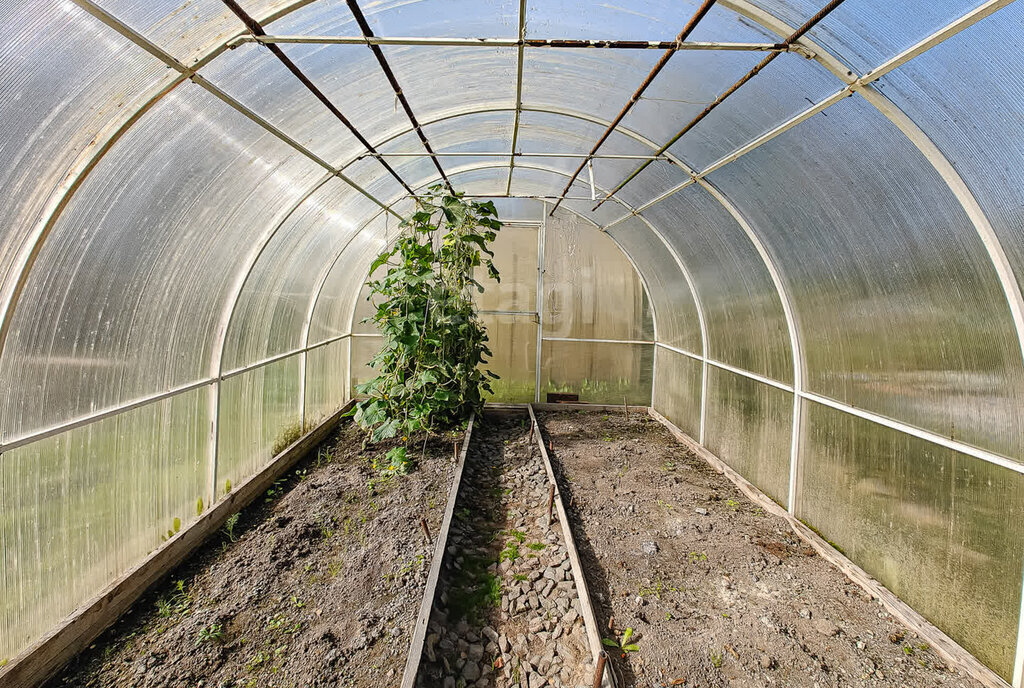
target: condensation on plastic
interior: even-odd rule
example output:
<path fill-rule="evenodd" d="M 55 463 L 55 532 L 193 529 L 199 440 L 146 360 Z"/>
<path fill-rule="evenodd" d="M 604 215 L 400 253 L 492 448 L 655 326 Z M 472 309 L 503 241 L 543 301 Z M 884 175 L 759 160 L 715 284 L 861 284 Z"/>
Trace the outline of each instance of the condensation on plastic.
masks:
<path fill-rule="evenodd" d="M 45 221 L 44 212 L 80 155 L 89 155 L 92 142 L 104 139 L 103 131 L 144 101 L 156 83 L 169 83 L 164 66 L 71 3 L 54 3 L 47 0 L 26 0 L 0 6 L 0 30 L 7 37 L 0 49 L 0 117 L 4 123 L 4 135 L 0 150 L 0 284 L 6 284 L 18 277 L 12 270 L 20 248 L 38 223 Z"/>
<path fill-rule="evenodd" d="M 701 414 L 702 380 L 702 362 L 659 346 L 654 351 L 654 388 L 651 402 L 653 407 L 672 422 L 681 430 L 696 441 L 699 437 Z"/>
<path fill-rule="evenodd" d="M 4 594 L 0 598 L 0 658 L 11 658 L 161 545 L 169 530 L 173 532 L 177 518 L 182 529 L 197 519 L 200 500 L 209 498 L 208 469 L 210 413 L 208 388 L 202 387 L 6 452 L 0 460 L 0 481 L 4 500 L 0 520 L 2 534 Z"/>
<path fill-rule="evenodd" d="M 909 115 L 948 158 L 969 187 L 997 234 L 1019 281 L 1024 281 L 1024 152 L 1024 137 L 1020 134 L 1024 109 L 1024 81 L 1020 79 L 1021 59 L 1024 49 L 1020 28 L 1024 23 L 1024 5 L 1015 3 L 950 39 L 882 78 L 876 85 L 881 92 Z"/>
<path fill-rule="evenodd" d="M 321 177 L 323 171 L 201 89 L 189 83 L 162 99 L 98 164 L 61 217 L 39 255 L 14 315 L 0 366 L 0 381 L 6 397 L 0 424 L 3 440 L 208 377 L 221 319 L 244 256 L 254 226 L 264 226 L 290 206 Z"/>
<path fill-rule="evenodd" d="M 780 300 L 766 267 L 751 241 L 731 215 L 702 187 L 693 184 L 643 212 L 655 227 L 662 228 L 667 240 L 673 245 L 689 268 L 707 320 L 709 357 L 786 383 L 793 380 L 793 365 L 788 329 Z"/>
<path fill-rule="evenodd" d="M 493 354 L 483 367 L 498 375 L 501 379 L 489 381 L 494 393 L 486 396 L 502 402 L 519 403 L 533 402 L 535 397 L 536 373 L 537 324 L 534 316 L 495 314 L 481 314 L 480 318 L 486 329 L 488 338 L 487 346 Z"/>
<path fill-rule="evenodd" d="M 1020 581 L 1024 528 L 1024 475 L 809 401 L 804 408 L 804 429 L 797 515 L 817 529 L 860 566 L 1008 680 L 1011 676 L 1021 592 Z"/>
<path fill-rule="evenodd" d="M 219 426 L 216 480 L 217 495 L 224 494 L 229 479 L 232 485 L 238 485 L 264 468 L 270 460 L 302 435 L 300 386 L 301 376 L 301 353 L 230 377 L 223 381 L 220 392 Z"/>
<path fill-rule="evenodd" d="M 1024 427 L 1019 410 L 1024 402 L 1024 376 L 1020 350 L 1005 297 L 978 235 L 949 189 L 909 140 L 860 97 L 845 100 L 829 109 L 827 117 L 815 117 L 711 175 L 710 179 L 744 212 L 777 261 L 796 311 L 806 361 L 807 389 L 1020 460 Z"/>
<path fill-rule="evenodd" d="M 649 303 L 639 276 L 623 253 L 610 237 L 571 213 L 560 211 L 555 216 L 547 218 L 545 233 L 544 272 L 544 337 L 633 340 L 653 340 L 653 325 Z"/>
<path fill-rule="evenodd" d="M 932 0 L 921 3 L 855 3 L 843 3 L 808 33 L 808 37 L 841 59 L 861 74 L 876 66 L 956 19 L 980 4 L 980 0 Z M 800 26 L 822 8 L 822 0 L 752 0 L 752 4 L 758 6 L 786 22 L 792 29 Z"/>
<path fill-rule="evenodd" d="M 608 232 L 641 269 L 651 300 L 658 341 L 699 355 L 702 351 L 701 334 L 697 309 L 691 293 L 676 262 L 660 239 L 639 219 L 631 218 L 611 228 Z"/>
<path fill-rule="evenodd" d="M 307 353 L 306 366 L 305 402 L 305 423 L 307 427 L 317 425 L 343 405 L 349 399 L 349 357 L 350 339 L 346 338 L 312 349 Z"/>
<path fill-rule="evenodd" d="M 747 479 L 783 506 L 788 505 L 788 501 L 793 412 L 793 393 L 769 386 L 762 382 L 709 365 L 705 446 Z"/>
<path fill-rule="evenodd" d="M 650 405 L 654 345 L 588 342 L 542 341 L 541 401 L 545 401 L 548 393 L 578 393 L 580 402 L 611 404 Z"/>

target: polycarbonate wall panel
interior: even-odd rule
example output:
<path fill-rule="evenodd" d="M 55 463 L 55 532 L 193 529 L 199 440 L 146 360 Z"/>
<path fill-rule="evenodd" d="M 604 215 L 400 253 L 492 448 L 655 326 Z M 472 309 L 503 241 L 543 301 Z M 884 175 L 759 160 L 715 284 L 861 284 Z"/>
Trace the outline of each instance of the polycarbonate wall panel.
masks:
<path fill-rule="evenodd" d="M 359 229 L 357 222 L 368 210 L 369 201 L 342 181 L 332 178 L 307 198 L 280 224 L 253 267 L 240 294 L 228 332 L 223 367 L 228 370 L 300 348 L 313 298 L 331 258 L 349 243 Z"/>
<path fill-rule="evenodd" d="M 227 480 L 233 485 L 239 485 L 265 467 L 273 457 L 300 437 L 304 430 L 301 423 L 301 353 L 230 377 L 223 381 L 220 393 L 219 430 L 216 481 L 217 495 L 223 494 L 227 488 Z"/>
<path fill-rule="evenodd" d="M 351 397 L 359 396 L 355 386 L 364 383 L 376 377 L 378 373 L 368 364 L 381 349 L 383 344 L 383 338 L 378 335 L 364 335 L 350 337 L 351 357 L 351 367 L 350 372 L 352 388 Z"/>
<path fill-rule="evenodd" d="M 203 75 L 220 88 L 332 164 L 340 166 L 366 150 L 342 122 L 302 84 L 267 47 L 254 43 L 246 43 L 219 56 L 202 71 Z M 362 132 L 360 122 L 368 118 L 367 108 L 382 106 L 386 95 L 371 69 L 378 68 L 369 50 L 360 46 L 329 46 L 333 48 L 348 48 L 343 57 L 352 59 L 351 72 L 336 69 L 339 64 L 346 64 L 347 60 L 337 60 L 338 55 L 325 50 L 328 46 L 282 45 L 283 49 L 303 71 Z M 347 93 L 334 93 L 340 81 L 346 89 L 363 87 L 367 91 L 378 94 L 378 99 L 366 105 L 347 97 Z M 363 131 L 364 135 L 379 135 L 387 132 L 382 121 L 377 127 Z M 401 120 L 393 114 L 395 130 L 401 125 Z M 371 84 L 377 85 L 375 90 L 368 89 Z M 340 77 L 339 70 L 346 74 L 345 78 Z M 383 113 L 392 112 L 389 106 Z"/>
<path fill-rule="evenodd" d="M 308 351 L 306 360 L 305 407 L 305 423 L 307 427 L 317 425 L 346 403 L 349 397 L 349 355 L 350 339 L 346 338 Z"/>
<path fill-rule="evenodd" d="M 496 282 L 488 276 L 482 267 L 475 270 L 475 278 L 484 288 L 484 293 L 473 293 L 478 310 L 486 310 L 535 312 L 538 277 L 538 227 L 509 225 L 500 229 L 491 247 L 495 254 L 494 263 L 500 274 L 500 281 Z"/>
<path fill-rule="evenodd" d="M 361 3 L 361 8 L 372 30 L 379 36 L 503 37 L 510 38 L 517 36 L 517 22 L 518 2 L 514 0 L 445 0 L 443 12 L 430 2 L 406 2 L 399 0 L 374 3 Z M 282 34 L 300 33 L 326 35 L 358 35 L 359 29 L 345 4 L 319 2 L 299 10 L 272 25 L 275 33 Z"/>
<path fill-rule="evenodd" d="M 653 356 L 653 345 L 587 342 L 543 341 L 542 349 L 541 401 L 545 401 L 548 393 L 577 394 L 583 403 L 650 405 Z"/>
<path fill-rule="evenodd" d="M 793 364 L 789 334 L 781 302 L 764 262 L 749 237 L 721 204 L 699 185 L 691 185 L 643 212 L 653 225 L 658 226 L 689 268 L 703 307 L 708 331 L 708 350 L 710 358 L 787 383 L 793 380 Z"/>
<path fill-rule="evenodd" d="M 545 232 L 544 273 L 544 337 L 632 340 L 653 340 L 653 323 L 649 304 L 640 278 L 627 258 L 611 238 L 577 216 L 561 211 L 555 216 L 547 218 Z"/>
<path fill-rule="evenodd" d="M 637 219 L 629 219 L 607 230 L 637 265 L 642 266 L 643 274 L 653 307 L 658 341 L 679 348 L 698 354 L 702 352 L 701 333 L 697 309 L 691 292 L 674 258 L 662 242 L 645 223 Z"/>
<path fill-rule="evenodd" d="M 537 322 L 532 316 L 512 315 L 482 314 L 481 319 L 487 331 L 488 341 L 487 345 L 493 354 L 484 368 L 498 375 L 501 379 L 489 381 L 494 393 L 486 397 L 502 402 L 517 403 L 533 402 L 535 398 L 536 370 Z"/>
<path fill-rule="evenodd" d="M 88 152 L 91 143 L 104 139 L 104 129 L 142 103 L 148 88 L 161 81 L 169 83 L 166 67 L 79 8 L 46 0 L 24 0 L 0 6 L 0 29 L 7 38 L 0 49 L 0 117 L 4 123 L 4 135 L 0 143 L 0 287 L 17 278 L 10 272 L 23 243 L 39 222 L 45 222 L 44 211 L 79 156 Z"/>
<path fill-rule="evenodd" d="M 694 358 L 657 346 L 654 352 L 654 377 L 652 406 L 685 433 L 695 440 L 700 437 L 702 382 L 702 363 Z"/>
<path fill-rule="evenodd" d="M 804 429 L 797 514 L 857 563 L 950 636 L 1008 679 L 1012 671 L 1021 589 L 1021 564 L 1024 548 L 1024 475 L 811 402 L 804 404 Z"/>
<path fill-rule="evenodd" d="M 815 117 L 723 168 L 709 177 L 744 213 L 776 259 L 795 308 L 806 359 L 808 390 L 1012 457 L 1022 456 L 1024 385 L 1019 344 L 997 275 L 970 221 L 943 181 L 903 134 L 860 98 L 847 99 L 829 109 L 827 117 Z"/>
<path fill-rule="evenodd" d="M 26 285 L 0 361 L 0 388 L 5 396 L 0 425 L 5 439 L 208 377 L 228 299 L 251 240 L 252 226 L 264 226 L 314 184 L 323 171 L 198 87 L 186 84 L 164 98 L 103 158 L 67 207 L 40 253 Z"/>
<path fill-rule="evenodd" d="M 234 35 L 245 31 L 245 27 L 225 5 L 217 0 L 148 0 L 142 3 L 131 0 L 101 0 L 97 4 L 170 53 L 184 63 L 190 63 L 204 54 L 208 48 Z M 262 2 L 254 4 L 266 5 Z"/>
<path fill-rule="evenodd" d="M 788 505 L 793 412 L 793 394 L 758 381 L 709 365 L 705 446 L 739 473 L 783 506 Z"/>
<path fill-rule="evenodd" d="M 351 241 L 340 253 L 324 282 L 314 309 L 309 334 L 309 344 L 315 344 L 330 338 L 353 332 L 376 332 L 373 323 L 361 323 L 362 319 L 373 313 L 372 305 L 365 299 L 369 292 L 365 285 L 369 265 L 379 252 L 384 249 L 385 231 L 391 238 L 396 231 L 397 220 L 389 216 L 383 216 L 370 226 L 355 235 Z M 374 276 L 379 277 L 383 271 Z"/>
<path fill-rule="evenodd" d="M 931 0 L 920 3 L 844 3 L 808 32 L 808 37 L 842 59 L 859 74 L 863 74 L 939 29 L 980 4 L 980 0 Z M 778 17 L 795 29 L 803 24 L 820 10 L 823 4 L 820 0 L 752 0 L 752 4 L 762 8 Z"/>
<path fill-rule="evenodd" d="M 951 162 L 969 187 L 994 229 L 1020 282 L 1024 282 L 1024 140 L 1021 134 L 1021 114 L 1024 110 L 1024 87 L 1020 75 L 1024 67 L 1024 41 L 1019 30 L 1024 21 L 1024 5 L 1014 3 L 886 75 L 877 84 L 880 90 L 918 124 Z"/>
<path fill-rule="evenodd" d="M 12 658 L 156 548 L 176 524 L 183 528 L 197 519 L 200 499 L 207 501 L 210 429 L 209 387 L 201 387 L 4 453 L 0 459 L 0 479 L 4 501 L 0 517 L 3 546 L 5 593 L 0 599 L 0 619 L 4 619 L 5 632 L 0 635 L 0 659 Z"/>

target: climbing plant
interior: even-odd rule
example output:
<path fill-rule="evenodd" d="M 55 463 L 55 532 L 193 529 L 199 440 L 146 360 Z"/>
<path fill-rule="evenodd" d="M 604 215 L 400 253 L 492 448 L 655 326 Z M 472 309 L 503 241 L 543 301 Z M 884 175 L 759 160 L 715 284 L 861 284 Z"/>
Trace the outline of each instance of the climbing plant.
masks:
<path fill-rule="evenodd" d="M 353 414 L 373 442 L 398 436 L 408 445 L 413 434 L 442 432 L 463 423 L 472 411 L 482 409 L 484 392 L 492 392 L 488 381 L 498 376 L 481 368 L 491 354 L 486 344 L 488 338 L 473 301 L 473 290 L 483 293 L 484 287 L 474 276 L 482 265 L 490 279 L 499 280 L 490 246 L 501 226 L 493 202 L 475 203 L 435 185 L 417 200 L 415 213 L 405 222 L 395 243 L 371 262 L 368 297 L 377 309 L 366 321 L 374 322 L 383 337 L 383 346 L 370 363 L 378 375 L 355 389 L 368 397 L 355 405 Z M 388 457 L 400 473 L 408 469 L 405 445 L 392 449 Z M 387 273 L 380 279 L 371 279 L 384 266 Z"/>

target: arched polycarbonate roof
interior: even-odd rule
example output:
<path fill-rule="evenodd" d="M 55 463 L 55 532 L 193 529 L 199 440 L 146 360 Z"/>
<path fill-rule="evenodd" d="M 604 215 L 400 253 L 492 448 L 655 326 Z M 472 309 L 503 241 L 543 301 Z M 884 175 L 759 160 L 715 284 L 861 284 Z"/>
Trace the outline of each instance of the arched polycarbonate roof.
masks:
<path fill-rule="evenodd" d="M 1024 91 L 1021 87 L 1024 4 L 1010 0 L 917 2 L 768 0 L 586 2 L 579 0 L 379 0 L 375 2 L 216 0 L 21 0 L 0 4 L 0 112 L 6 131 L 0 150 L 0 452 L 4 453 L 0 498 L 13 505 L 16 486 L 31 480 L 73 502 L 98 450 L 88 434 L 104 424 L 117 426 L 119 456 L 149 455 L 128 481 L 144 484 L 146 467 L 176 465 L 177 456 L 209 456 L 210 467 L 179 460 L 183 495 L 211 488 L 222 465 L 257 465 L 244 435 L 222 437 L 217 428 L 254 394 L 269 425 L 281 390 L 294 378 L 304 419 L 325 416 L 349 395 L 322 382 L 351 372 L 325 353 L 352 335 L 354 307 L 368 262 L 412 207 L 409 194 L 441 180 L 480 198 L 518 197 L 535 214 L 576 215 L 614 240 L 640 273 L 657 315 L 653 404 L 796 514 L 844 546 L 848 554 L 1004 677 L 1021 683 L 1020 618 L 1024 486 L 1024 295 Z M 917 523 L 911 511 L 858 514 L 850 500 L 820 497 L 867 483 L 909 505 L 928 499 L 938 523 Z M 933 567 L 938 584 L 898 582 L 900 565 Z M 2 530 L 8 558 L 32 532 L 10 523 Z M 50 606 L 65 610 L 95 591 L 84 582 Z M 26 594 L 10 576 L 0 579 L 8 598 Z M 736 420 L 735 409 L 753 409 L 761 424 Z"/>

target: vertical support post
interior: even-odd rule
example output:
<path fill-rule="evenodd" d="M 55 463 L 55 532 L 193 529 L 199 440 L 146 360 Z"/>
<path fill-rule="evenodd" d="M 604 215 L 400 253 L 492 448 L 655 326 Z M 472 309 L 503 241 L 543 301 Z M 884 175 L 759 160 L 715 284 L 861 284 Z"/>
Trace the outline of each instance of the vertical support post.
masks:
<path fill-rule="evenodd" d="M 545 200 L 542 204 L 542 215 L 538 233 L 537 261 L 538 265 L 535 306 L 537 310 L 537 328 L 535 362 L 535 391 L 534 400 L 536 404 L 541 401 L 542 359 L 543 334 L 544 326 L 544 288 L 547 203 Z"/>
<path fill-rule="evenodd" d="M 1022 587 L 1021 604 L 1019 613 L 1018 632 L 1012 684 L 1014 688 L 1024 688 L 1024 572 L 1022 572 Z"/>
<path fill-rule="evenodd" d="M 208 455 L 208 484 L 209 488 L 207 505 L 209 509 L 215 504 L 217 497 L 217 475 L 219 447 L 221 394 L 222 379 L 217 377 L 208 388 L 208 402 L 211 414 L 209 448 Z"/>

